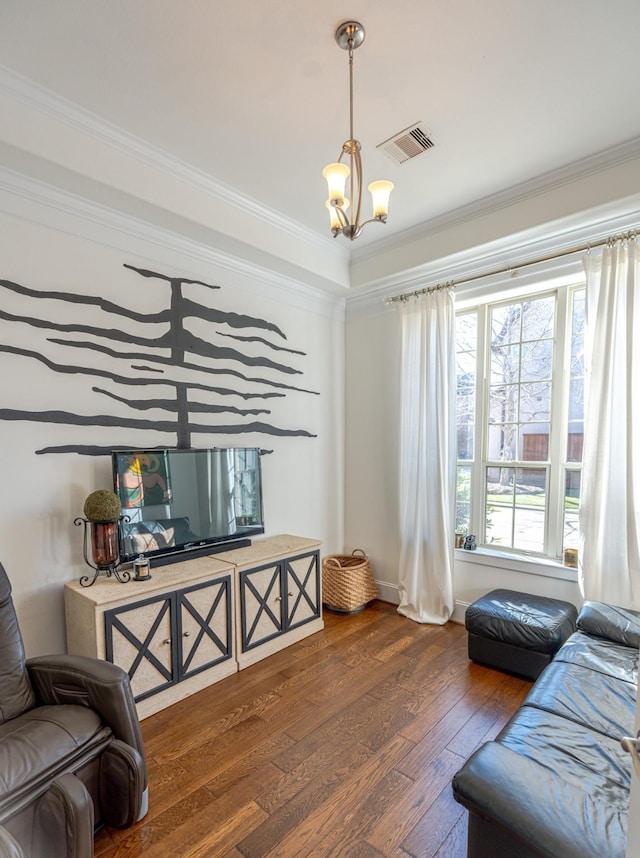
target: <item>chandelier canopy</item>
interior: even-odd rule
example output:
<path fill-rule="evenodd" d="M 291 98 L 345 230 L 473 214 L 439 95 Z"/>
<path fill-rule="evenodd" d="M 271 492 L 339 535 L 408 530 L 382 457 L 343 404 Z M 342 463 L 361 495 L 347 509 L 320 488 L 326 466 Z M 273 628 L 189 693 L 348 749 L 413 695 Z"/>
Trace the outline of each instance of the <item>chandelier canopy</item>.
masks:
<path fill-rule="evenodd" d="M 354 136 L 353 123 L 353 51 L 364 42 L 365 30 L 359 22 L 347 21 L 340 25 L 335 34 L 337 44 L 349 53 L 350 138 L 343 144 L 338 161 L 330 164 L 323 169 L 323 176 L 327 181 L 329 197 L 325 204 L 329 212 L 331 230 L 334 238 L 340 233 L 352 241 L 359 236 L 365 224 L 372 222 L 387 223 L 389 196 L 394 187 L 393 182 L 382 180 L 374 181 L 367 186 L 372 196 L 373 208 L 372 217 L 361 223 L 362 179 L 361 144 Z M 346 185 L 349 179 L 349 197 L 346 196 Z M 349 164 L 341 162 L 344 156 L 348 157 Z"/>

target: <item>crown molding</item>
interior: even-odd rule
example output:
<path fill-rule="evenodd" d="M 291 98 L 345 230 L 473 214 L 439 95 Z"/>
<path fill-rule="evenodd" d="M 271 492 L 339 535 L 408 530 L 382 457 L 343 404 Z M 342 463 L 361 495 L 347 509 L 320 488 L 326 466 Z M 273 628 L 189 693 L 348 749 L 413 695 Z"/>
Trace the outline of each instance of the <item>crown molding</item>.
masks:
<path fill-rule="evenodd" d="M 145 255 L 141 242 L 159 249 L 162 253 L 175 252 L 205 263 L 215 265 L 232 274 L 240 276 L 249 289 L 264 294 L 265 286 L 269 286 L 269 297 L 289 306 L 295 306 L 344 322 L 345 302 L 343 295 L 333 294 L 285 274 L 190 238 L 38 180 L 0 165 L 0 192 L 5 192 L 5 197 L 0 196 L 0 211 L 129 253 Z M 12 206 L 9 201 L 16 198 L 28 201 L 28 210 Z"/>
<path fill-rule="evenodd" d="M 559 276 L 579 272 L 581 268 L 580 261 L 569 257 L 561 258 L 538 264 L 529 272 L 519 272 L 518 268 L 539 257 L 563 252 L 580 245 L 599 242 L 610 236 L 640 229 L 640 194 L 636 194 L 623 203 L 613 204 L 528 231 L 527 235 L 515 241 L 512 236 L 484 247 L 477 247 L 426 264 L 409 272 L 392 275 L 347 296 L 346 319 L 351 320 L 379 315 L 390 310 L 384 302 L 390 297 L 440 283 L 474 277 L 483 277 L 496 268 L 511 268 L 511 274 L 495 275 L 482 284 L 461 284 L 456 291 L 466 299 L 486 290 L 488 284 L 495 290 L 507 285 L 513 286 L 515 276 L 521 284 L 532 278 L 540 278 L 541 274 Z"/>
<path fill-rule="evenodd" d="M 623 143 L 574 162 L 535 178 L 423 222 L 394 235 L 381 238 L 375 245 L 352 249 L 351 264 L 378 256 L 384 252 L 436 234 L 445 230 L 493 213 L 570 184 L 626 162 L 640 157 L 640 136 Z"/>
<path fill-rule="evenodd" d="M 213 176 L 173 156 L 150 143 L 127 132 L 90 111 L 0 64 L 0 92 L 12 99 L 40 112 L 126 154 L 142 161 L 219 201 L 235 207 L 252 217 L 279 229 L 297 241 L 302 241 L 344 259 L 349 257 L 350 249 L 335 244 L 331 238 L 319 234 L 249 196 L 241 193 Z"/>

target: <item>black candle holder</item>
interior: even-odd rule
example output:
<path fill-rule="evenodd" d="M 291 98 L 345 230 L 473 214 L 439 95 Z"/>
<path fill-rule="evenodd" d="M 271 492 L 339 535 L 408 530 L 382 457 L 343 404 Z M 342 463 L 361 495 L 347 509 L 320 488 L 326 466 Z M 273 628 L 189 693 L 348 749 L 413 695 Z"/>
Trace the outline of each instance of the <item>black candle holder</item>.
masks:
<path fill-rule="evenodd" d="M 118 519 L 106 521 L 95 521 L 80 517 L 74 519 L 74 525 L 84 527 L 83 538 L 83 555 L 85 563 L 95 571 L 93 577 L 88 576 L 82 576 L 79 582 L 81 586 L 86 587 L 93 585 L 102 572 L 108 577 L 113 575 L 121 583 L 126 583 L 131 580 L 131 573 L 126 570 L 120 570 L 119 526 L 120 521 L 130 519 L 122 516 Z M 90 539 L 93 562 L 89 559 L 88 543 Z"/>

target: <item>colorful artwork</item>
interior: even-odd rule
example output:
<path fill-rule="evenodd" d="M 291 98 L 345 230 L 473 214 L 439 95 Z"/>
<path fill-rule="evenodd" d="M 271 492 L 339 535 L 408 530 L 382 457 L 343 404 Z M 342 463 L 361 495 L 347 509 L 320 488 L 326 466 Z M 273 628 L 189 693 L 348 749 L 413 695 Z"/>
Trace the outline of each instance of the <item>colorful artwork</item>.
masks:
<path fill-rule="evenodd" d="M 124 507 L 129 508 L 165 504 L 171 504 L 172 498 L 168 461 L 165 453 L 154 454 L 145 452 L 128 457 L 126 470 L 118 475 L 119 483 L 118 490 Z"/>

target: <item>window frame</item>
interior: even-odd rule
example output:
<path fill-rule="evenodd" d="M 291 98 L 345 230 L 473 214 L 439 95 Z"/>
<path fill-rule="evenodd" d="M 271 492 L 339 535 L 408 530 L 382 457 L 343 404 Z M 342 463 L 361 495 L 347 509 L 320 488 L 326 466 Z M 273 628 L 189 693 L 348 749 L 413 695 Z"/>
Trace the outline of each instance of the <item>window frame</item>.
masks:
<path fill-rule="evenodd" d="M 547 564 L 562 564 L 564 552 L 565 506 L 567 473 L 582 471 L 582 462 L 568 462 L 569 399 L 570 395 L 573 303 L 575 294 L 585 289 L 585 278 L 575 277 L 563 284 L 550 285 L 541 280 L 520 292 L 503 297 L 496 292 L 456 311 L 456 319 L 473 313 L 477 319 L 475 409 L 473 424 L 474 434 L 471 459 L 456 459 L 457 468 L 468 467 L 470 472 L 470 507 L 468 532 L 476 534 L 480 550 L 493 555 L 535 560 Z M 543 552 L 486 542 L 486 518 L 487 512 L 486 479 L 487 469 L 491 467 L 526 467 L 527 463 L 520 459 L 506 462 L 488 459 L 490 367 L 490 351 L 491 339 L 490 322 L 492 309 L 526 300 L 542 298 L 552 296 L 556 299 L 552 340 L 554 347 L 551 376 L 552 384 L 549 421 L 549 441 L 547 462 L 533 462 L 534 467 L 544 469 L 547 476 Z"/>

